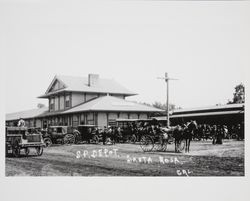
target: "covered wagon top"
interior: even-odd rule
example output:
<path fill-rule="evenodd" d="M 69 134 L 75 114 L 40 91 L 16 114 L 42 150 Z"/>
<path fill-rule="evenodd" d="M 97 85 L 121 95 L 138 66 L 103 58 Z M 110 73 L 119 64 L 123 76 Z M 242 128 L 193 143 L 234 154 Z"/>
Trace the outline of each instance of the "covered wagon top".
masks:
<path fill-rule="evenodd" d="M 132 92 L 121 85 L 113 79 L 108 79 L 100 78 L 99 75 L 95 74 L 89 74 L 88 77 L 69 76 L 61 75 L 56 75 L 52 81 L 48 88 L 44 94 L 38 97 L 39 98 L 47 98 L 53 94 L 57 94 L 61 92 L 76 92 L 95 93 L 103 93 L 118 94 L 122 94 L 126 96 L 129 96 L 136 95 L 136 93 Z"/>

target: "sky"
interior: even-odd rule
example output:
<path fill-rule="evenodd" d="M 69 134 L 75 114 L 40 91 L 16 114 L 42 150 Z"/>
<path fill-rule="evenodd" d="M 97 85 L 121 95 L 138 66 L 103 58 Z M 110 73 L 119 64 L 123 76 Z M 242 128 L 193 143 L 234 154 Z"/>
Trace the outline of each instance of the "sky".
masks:
<path fill-rule="evenodd" d="M 178 79 L 170 82 L 170 102 L 183 108 L 189 108 L 224 104 L 233 97 L 234 88 L 237 84 L 246 82 L 247 70 L 250 64 L 250 2 L 210 2 L 139 1 L 88 1 L 84 0 L 80 1 L 32 1 L 28 0 L 18 1 L 0 1 L 0 52 L 2 56 L 0 65 L 5 87 L 5 112 L 7 113 L 36 108 L 38 103 L 48 104 L 46 100 L 36 98 L 44 93 L 55 75 L 86 76 L 90 73 L 97 73 L 102 78 L 112 78 L 130 90 L 140 94 L 127 99 L 134 101 L 152 103 L 156 101 L 166 103 L 166 85 L 164 81 L 156 78 L 168 72 L 169 76 Z"/>

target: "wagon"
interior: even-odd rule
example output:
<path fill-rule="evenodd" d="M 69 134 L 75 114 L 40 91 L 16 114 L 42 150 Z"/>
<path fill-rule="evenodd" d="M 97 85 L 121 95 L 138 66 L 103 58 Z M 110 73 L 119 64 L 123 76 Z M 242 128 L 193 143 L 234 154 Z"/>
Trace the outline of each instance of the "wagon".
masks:
<path fill-rule="evenodd" d="M 133 119 L 116 119 L 116 126 L 121 128 L 121 136 L 119 136 L 119 141 L 122 142 L 126 142 L 135 143 L 139 141 L 140 141 L 140 130 L 136 129 L 138 128 L 138 122 L 143 121 L 145 120 Z"/>
<path fill-rule="evenodd" d="M 75 142 L 76 135 L 75 131 L 72 127 L 66 126 L 50 126 L 47 131 L 43 136 L 44 138 L 44 144 L 45 142 L 46 146 L 50 146 L 53 144 L 74 144 Z"/>
<path fill-rule="evenodd" d="M 98 130 L 98 127 L 95 125 L 79 125 L 75 128 L 77 129 L 73 132 L 76 134 L 76 142 L 74 143 L 78 144 L 76 143 L 86 142 L 90 144 L 91 143 L 97 144 L 99 143 L 101 139 L 101 135 Z"/>
<path fill-rule="evenodd" d="M 177 141 L 175 141 L 174 135 L 174 131 L 173 128 L 165 128 L 157 127 L 156 129 L 152 129 L 148 128 L 144 129 L 143 133 L 141 137 L 140 144 L 141 147 L 144 152 L 149 152 L 154 150 L 157 151 L 165 151 L 167 150 L 169 145 L 176 143 L 175 147 L 177 152 L 179 152 L 183 151 L 185 145 L 183 140 L 182 139 Z M 152 126 L 156 126 L 158 125 L 154 125 Z"/>
<path fill-rule="evenodd" d="M 21 149 L 22 151 L 23 149 L 26 156 L 29 155 L 30 151 L 30 148 L 34 148 L 35 149 L 38 156 L 41 156 L 43 153 L 43 148 L 45 145 L 41 134 L 37 133 L 30 134 L 27 130 L 27 127 L 6 127 L 6 157 L 8 154 L 10 150 L 15 157 L 19 157 L 21 153 Z"/>

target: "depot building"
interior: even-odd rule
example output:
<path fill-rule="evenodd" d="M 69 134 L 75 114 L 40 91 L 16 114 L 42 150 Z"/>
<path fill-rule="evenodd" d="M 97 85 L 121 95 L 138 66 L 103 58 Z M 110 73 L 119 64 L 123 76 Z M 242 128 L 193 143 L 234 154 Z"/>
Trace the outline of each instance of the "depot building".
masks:
<path fill-rule="evenodd" d="M 96 74 L 90 74 L 86 77 L 59 76 L 55 76 L 44 94 L 40 95 L 38 98 L 48 99 L 48 108 L 44 107 L 31 110 L 24 111 L 8 114 L 6 114 L 6 126 L 15 126 L 20 118 L 24 119 L 27 127 L 40 127 L 45 128 L 49 126 L 58 125 L 76 126 L 82 124 L 96 125 L 102 127 L 115 124 L 116 119 L 147 119 L 164 111 L 159 109 L 142 104 L 140 104 L 126 100 L 127 97 L 136 95 L 137 94 L 127 89 L 112 79 L 106 79 L 100 78 L 100 76 Z"/>

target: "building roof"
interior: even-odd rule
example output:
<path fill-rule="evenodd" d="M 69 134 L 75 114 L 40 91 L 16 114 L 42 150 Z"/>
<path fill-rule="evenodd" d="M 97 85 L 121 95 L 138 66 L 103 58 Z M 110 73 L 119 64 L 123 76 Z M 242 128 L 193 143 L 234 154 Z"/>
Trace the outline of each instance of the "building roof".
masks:
<path fill-rule="evenodd" d="M 229 104 L 227 105 L 223 105 L 208 107 L 200 107 L 188 109 L 180 109 L 176 110 L 171 113 L 169 118 L 173 118 L 172 119 L 176 118 L 195 117 L 204 116 L 208 116 L 229 115 L 240 114 L 244 114 L 244 104 Z M 158 116 L 156 117 L 151 117 L 161 121 L 166 121 L 166 116 Z"/>
<path fill-rule="evenodd" d="M 224 111 L 240 110 L 244 110 L 244 103 L 242 104 L 233 104 L 221 105 L 206 107 L 201 107 L 185 109 L 180 109 L 174 110 L 172 114 L 174 115 L 181 114 L 197 113 L 202 112 L 207 112 Z"/>
<path fill-rule="evenodd" d="M 136 95 L 136 93 L 132 92 L 121 85 L 115 81 L 116 80 L 110 79 L 98 78 L 98 82 L 95 85 L 91 86 L 88 85 L 88 77 L 67 76 L 61 75 L 56 75 L 53 80 L 49 87 L 50 88 L 54 82 L 54 81 L 58 80 L 63 83 L 64 86 L 65 87 L 56 91 L 51 92 L 50 93 L 48 89 L 45 94 L 38 97 L 41 98 L 46 98 L 51 95 L 59 92 L 66 91 L 82 92 L 97 93 L 104 93 L 121 94 L 128 95 L 126 96 Z"/>
<path fill-rule="evenodd" d="M 193 113 L 185 114 L 173 115 L 169 117 L 171 118 L 180 118 L 189 117 L 204 116 L 223 115 L 241 114 L 242 114 L 245 112 L 241 110 L 237 110 L 235 111 L 228 111 L 212 112 L 207 112 Z"/>
<path fill-rule="evenodd" d="M 97 98 L 90 101 L 77 106 L 66 111 L 62 112 L 63 114 L 70 113 L 85 111 L 115 111 L 120 112 L 118 111 L 125 112 L 162 112 L 164 111 L 153 107 L 151 107 L 146 105 L 140 104 L 123 99 L 111 96 L 103 96 L 98 98 Z"/>
<path fill-rule="evenodd" d="M 6 118 L 5 116 L 6 121 L 17 120 L 21 118 L 24 119 L 28 119 L 33 118 L 46 112 L 47 110 L 48 112 L 48 108 L 46 107 L 42 107 L 44 108 L 39 108 L 23 111 L 12 113 L 6 114 Z"/>

